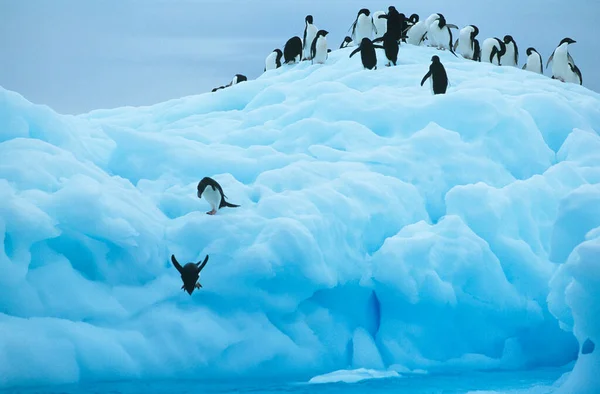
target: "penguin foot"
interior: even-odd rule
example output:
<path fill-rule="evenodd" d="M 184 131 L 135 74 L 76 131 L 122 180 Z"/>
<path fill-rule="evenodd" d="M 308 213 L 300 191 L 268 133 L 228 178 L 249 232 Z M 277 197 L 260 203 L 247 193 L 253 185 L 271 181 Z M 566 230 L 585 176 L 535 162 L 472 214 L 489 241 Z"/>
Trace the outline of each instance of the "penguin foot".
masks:
<path fill-rule="evenodd" d="M 213 210 L 206 212 L 206 214 L 211 215 L 215 215 L 217 211 L 213 209 Z"/>
<path fill-rule="evenodd" d="M 199 289 L 203 286 L 199 283 L 196 283 L 195 286 L 195 288 Z"/>

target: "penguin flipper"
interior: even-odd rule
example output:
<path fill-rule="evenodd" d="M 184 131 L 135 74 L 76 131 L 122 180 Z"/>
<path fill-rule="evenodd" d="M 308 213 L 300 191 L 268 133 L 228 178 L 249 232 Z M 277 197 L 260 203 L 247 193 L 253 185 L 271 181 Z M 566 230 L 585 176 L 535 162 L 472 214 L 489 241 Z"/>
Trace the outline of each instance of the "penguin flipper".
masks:
<path fill-rule="evenodd" d="M 553 58 L 555 51 L 553 51 L 553 52 L 548 59 L 546 66 L 546 70 L 547 69 L 550 63 L 553 59 Z"/>
<path fill-rule="evenodd" d="M 575 65 L 575 63 L 573 59 L 570 54 L 571 53 L 567 53 L 568 61 L 573 65 Z"/>
<path fill-rule="evenodd" d="M 381 45 L 373 45 L 374 48 L 382 49 L 386 49 Z"/>
<path fill-rule="evenodd" d="M 458 46 L 459 39 L 456 39 L 456 40 L 453 46 L 453 49 L 456 50 Z"/>
<path fill-rule="evenodd" d="M 372 41 L 373 43 L 376 42 L 381 42 L 385 39 L 383 37 L 379 37 L 377 38 Z"/>
<path fill-rule="evenodd" d="M 457 26 L 453 24 L 446 24 L 446 26 L 448 26 L 450 28 L 459 29 L 458 26 Z"/>
<path fill-rule="evenodd" d="M 432 75 L 432 73 L 431 68 L 425 75 L 422 80 L 420 84 L 422 87 L 423 85 L 428 78 Z"/>
<path fill-rule="evenodd" d="M 527 65 L 527 63 L 526 63 L 522 66 L 522 70 L 526 70 L 525 69 Z"/>
<path fill-rule="evenodd" d="M 182 267 L 173 254 L 171 257 L 171 261 L 172 263 L 179 272 L 182 273 L 183 268 Z"/>
<path fill-rule="evenodd" d="M 197 264 L 198 268 L 198 272 L 201 272 L 204 267 L 206 264 L 209 258 L 209 254 L 208 256 L 207 254 L 203 262 L 202 263 L 198 262 Z"/>
<path fill-rule="evenodd" d="M 356 48 L 349 56 L 350 58 L 360 51 L 360 46 Z"/>

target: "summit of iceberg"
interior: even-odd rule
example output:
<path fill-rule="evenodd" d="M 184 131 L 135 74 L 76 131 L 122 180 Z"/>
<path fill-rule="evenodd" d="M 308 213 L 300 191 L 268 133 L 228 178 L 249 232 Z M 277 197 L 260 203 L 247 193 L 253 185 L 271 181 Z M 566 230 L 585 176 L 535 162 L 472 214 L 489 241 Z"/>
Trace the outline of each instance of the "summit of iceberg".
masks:
<path fill-rule="evenodd" d="M 445 372 L 494 369 L 523 369 L 576 363 L 561 387 L 566 392 L 585 392 L 599 383 L 600 297 L 600 95 L 578 85 L 562 83 L 532 72 L 466 60 L 430 48 L 401 45 L 397 67 L 385 67 L 383 56 L 377 71 L 363 70 L 359 57 L 348 58 L 353 47 L 332 51 L 325 65 L 301 63 L 268 71 L 258 78 L 220 90 L 145 107 L 99 110 L 77 116 L 60 115 L 47 107 L 30 103 L 17 93 L 0 88 L 0 226 L 0 386 L 122 379 L 285 376 L 304 381 L 336 371 L 359 370 L 370 376 L 394 376 L 403 371 Z M 226 208 L 207 216 L 208 204 L 196 197 L 196 185 L 205 175 L 217 180 L 238 208 Z M 181 290 L 181 278 L 168 259 L 174 253 L 181 263 L 211 257 L 202 274 L 202 287 L 191 296 Z M 435 96 L 418 84 L 428 68 L 432 54 L 439 55 L 451 81 L 447 94 Z M 587 340 L 595 344 L 595 351 L 580 351 Z"/>

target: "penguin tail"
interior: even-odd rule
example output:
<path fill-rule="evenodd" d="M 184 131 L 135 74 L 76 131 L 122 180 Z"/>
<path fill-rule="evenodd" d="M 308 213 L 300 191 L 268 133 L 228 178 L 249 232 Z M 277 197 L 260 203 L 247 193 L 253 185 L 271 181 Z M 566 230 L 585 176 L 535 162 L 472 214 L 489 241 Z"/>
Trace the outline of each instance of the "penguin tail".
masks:
<path fill-rule="evenodd" d="M 230 208 L 240 207 L 240 205 L 233 204 L 228 202 L 224 200 L 223 200 L 219 208 L 226 207 L 232 207 Z"/>

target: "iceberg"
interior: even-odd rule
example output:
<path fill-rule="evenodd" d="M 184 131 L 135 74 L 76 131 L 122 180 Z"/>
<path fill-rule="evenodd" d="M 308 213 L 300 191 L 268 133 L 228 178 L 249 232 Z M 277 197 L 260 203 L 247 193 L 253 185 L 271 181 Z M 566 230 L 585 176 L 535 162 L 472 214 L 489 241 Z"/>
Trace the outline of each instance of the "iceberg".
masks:
<path fill-rule="evenodd" d="M 376 71 L 365 70 L 349 48 L 332 51 L 324 66 L 305 62 L 268 71 L 259 77 L 215 92 L 185 97 L 150 106 L 98 110 L 76 116 L 62 115 L 45 106 L 31 103 L 17 93 L 0 88 L 0 289 L 0 387 L 127 379 L 287 377 L 304 381 L 339 370 L 343 379 L 402 375 L 394 371 L 458 372 L 489 370 L 519 370 L 575 364 L 556 390 L 589 394 L 600 385 L 598 380 L 600 332 L 600 95 L 582 87 L 511 67 L 472 62 L 432 48 L 401 45 L 397 67 L 385 67 L 382 55 Z M 218 181 L 230 200 L 242 206 L 207 215 L 208 205 L 196 196 L 196 184 L 206 175 Z M 191 296 L 181 290 L 181 279 L 169 260 L 172 253 L 183 263 L 211 257 L 202 274 L 202 287 Z M 435 96 L 419 84 L 434 53 L 439 55 L 451 79 L 447 94 Z"/>

